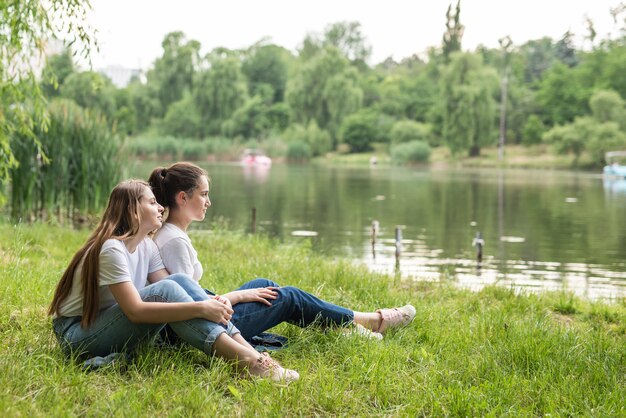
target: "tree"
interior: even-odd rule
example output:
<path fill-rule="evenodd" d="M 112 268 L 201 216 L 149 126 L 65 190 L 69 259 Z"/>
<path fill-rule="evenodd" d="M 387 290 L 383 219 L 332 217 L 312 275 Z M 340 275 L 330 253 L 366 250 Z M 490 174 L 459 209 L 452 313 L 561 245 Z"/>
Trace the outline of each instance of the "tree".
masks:
<path fill-rule="evenodd" d="M 595 92 L 590 99 L 589 104 L 594 118 L 599 122 L 616 122 L 626 128 L 624 100 L 622 98 L 617 92 L 610 90 L 600 90 Z"/>
<path fill-rule="evenodd" d="M 344 117 L 357 111 L 361 106 L 363 94 L 359 86 L 358 73 L 348 62 L 335 47 L 327 46 L 314 57 L 302 63 L 300 67 L 291 78 L 288 83 L 286 97 L 292 111 L 294 121 L 306 125 L 313 119 L 321 129 L 329 131 L 335 141 L 337 138 L 338 130 Z"/>
<path fill-rule="evenodd" d="M 47 121 L 45 100 L 39 85 L 36 80 L 36 72 L 32 64 L 43 58 L 49 41 L 54 38 L 61 39 L 67 36 L 69 44 L 79 46 L 80 54 L 88 58 L 91 47 L 95 44 L 91 28 L 84 23 L 87 11 L 90 7 L 87 1 L 75 0 L 50 0 L 44 8 L 39 0 L 26 0 L 17 2 L 4 2 L 0 10 L 0 77 L 0 144 L 0 182 L 5 183 L 9 177 L 9 170 L 18 164 L 10 145 L 10 136 L 19 131 L 25 140 L 29 139 L 39 144 L 34 132 L 35 127 L 45 127 Z M 45 157 L 40 146 L 36 146 L 36 151 Z M 54 22 L 64 22 L 60 29 Z M 4 195 L 0 193 L 0 203 L 4 202 Z"/>
<path fill-rule="evenodd" d="M 589 87 L 582 84 L 579 77 L 576 69 L 570 68 L 559 62 L 557 62 L 545 73 L 539 84 L 539 89 L 537 93 L 537 101 L 541 108 L 541 112 L 544 122 L 550 126 L 567 123 L 573 121 L 576 116 L 581 116 L 588 112 Z"/>
<path fill-rule="evenodd" d="M 186 92 L 191 92 L 193 85 L 194 78 L 199 62 L 199 58 L 200 42 L 193 40 L 187 41 L 185 36 L 181 31 L 173 32 L 167 34 L 162 42 L 163 55 L 155 61 L 154 67 L 147 75 L 149 84 L 153 84 L 156 88 L 157 96 L 160 102 L 162 111 L 165 112 L 170 104 L 181 99 Z"/>
<path fill-rule="evenodd" d="M 199 73 L 196 82 L 196 87 L 193 93 L 193 97 L 201 118 L 202 136 L 221 134 L 222 124 L 231 118 L 234 112 L 245 103 L 247 96 L 247 90 L 245 78 L 242 73 L 239 59 L 226 51 L 220 50 L 215 50 L 205 58 L 208 69 Z"/>
<path fill-rule="evenodd" d="M 94 109 L 99 111 L 111 121 L 115 112 L 115 88 L 109 79 L 101 74 L 96 72 L 87 71 L 85 72 L 71 74 L 65 81 L 60 90 L 60 96 L 72 100 L 85 109 Z"/>
<path fill-rule="evenodd" d="M 180 138 L 192 138 L 199 137 L 201 131 L 200 116 L 191 95 L 188 95 L 174 103 L 168 108 L 161 124 L 161 131 L 165 134 Z"/>
<path fill-rule="evenodd" d="M 479 56 L 463 53 L 456 53 L 453 57 L 441 80 L 442 101 L 443 109 L 443 138 L 453 154 L 469 149 L 469 156 L 479 155 L 481 147 L 493 141 L 492 135 L 495 116 L 495 102 L 492 95 L 497 85 L 497 76 L 493 70 L 484 67 Z"/>
<path fill-rule="evenodd" d="M 461 43 L 464 31 L 464 27 L 460 21 L 460 0 L 457 0 L 457 2 L 453 16 L 452 11 L 452 4 L 449 5 L 446 14 L 446 30 L 443 36 L 443 44 L 442 49 L 445 62 L 449 62 L 453 53 L 456 52 L 461 51 Z"/>
<path fill-rule="evenodd" d="M 401 120 L 394 124 L 390 134 L 390 140 L 392 144 L 407 143 L 407 142 L 416 141 L 429 142 L 431 133 L 431 129 L 429 125 L 409 120 Z"/>
<path fill-rule="evenodd" d="M 288 67 L 283 57 L 289 52 L 280 47 L 273 45 L 266 45 L 253 48 L 251 54 L 242 64 L 242 71 L 248 81 L 248 91 L 251 96 L 259 94 L 260 90 L 267 86 L 271 87 L 271 103 L 279 102 L 283 101 L 287 80 Z"/>
<path fill-rule="evenodd" d="M 379 140 L 380 132 L 377 125 L 378 115 L 370 109 L 363 109 L 345 118 L 342 123 L 340 131 L 340 136 L 342 143 L 349 145 L 351 152 L 363 152 L 371 150 L 371 143 Z"/>
<path fill-rule="evenodd" d="M 337 22 L 326 27 L 324 38 L 324 45 L 331 45 L 335 47 L 349 60 L 354 63 L 365 64 L 371 54 L 372 48 L 366 41 L 366 37 L 362 34 L 360 22 Z"/>
<path fill-rule="evenodd" d="M 64 83 L 68 76 L 75 72 L 75 68 L 70 48 L 66 48 L 60 53 L 49 57 L 45 66 L 42 72 L 41 79 L 42 79 L 41 86 L 46 97 L 50 98 L 58 96 L 60 88 Z"/>

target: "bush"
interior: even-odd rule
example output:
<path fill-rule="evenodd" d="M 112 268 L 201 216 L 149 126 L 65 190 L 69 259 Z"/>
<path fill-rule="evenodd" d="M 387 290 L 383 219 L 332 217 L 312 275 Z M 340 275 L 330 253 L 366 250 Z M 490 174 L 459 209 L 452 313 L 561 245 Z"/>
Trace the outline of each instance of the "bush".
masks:
<path fill-rule="evenodd" d="M 295 161 L 300 161 L 300 162 L 309 160 L 311 156 L 311 150 L 309 146 L 306 142 L 299 140 L 288 142 L 286 155 L 288 160 Z"/>
<path fill-rule="evenodd" d="M 410 142 L 392 145 L 391 150 L 391 157 L 394 164 L 421 163 L 428 162 L 431 152 L 431 147 L 425 141 L 410 141 Z"/>
<path fill-rule="evenodd" d="M 529 116 L 527 120 L 522 129 L 522 141 L 524 145 L 529 145 L 541 143 L 541 139 L 545 131 L 545 127 L 541 120 L 538 116 L 533 114 Z"/>
<path fill-rule="evenodd" d="M 429 142 L 431 134 L 431 129 L 430 125 L 417 122 L 410 120 L 402 120 L 395 123 L 392 128 L 390 134 L 390 140 L 392 144 L 408 143 L 414 141 Z"/>
<path fill-rule="evenodd" d="M 190 139 L 180 140 L 179 145 L 180 152 L 184 160 L 193 161 L 197 161 L 202 159 L 207 156 L 206 147 L 206 143 L 202 141 Z"/>
<path fill-rule="evenodd" d="M 377 125 L 377 115 L 370 110 L 364 109 L 345 118 L 340 128 L 339 134 L 341 141 L 349 146 L 352 152 L 365 152 L 371 150 L 371 143 L 379 140 L 379 131 Z"/>
<path fill-rule="evenodd" d="M 329 151 L 332 147 L 332 141 L 328 132 L 322 129 L 320 129 L 315 121 L 310 121 L 307 127 L 297 124 L 292 126 L 284 132 L 284 137 L 287 142 L 302 142 L 308 145 L 310 156 L 317 156 L 322 155 Z"/>

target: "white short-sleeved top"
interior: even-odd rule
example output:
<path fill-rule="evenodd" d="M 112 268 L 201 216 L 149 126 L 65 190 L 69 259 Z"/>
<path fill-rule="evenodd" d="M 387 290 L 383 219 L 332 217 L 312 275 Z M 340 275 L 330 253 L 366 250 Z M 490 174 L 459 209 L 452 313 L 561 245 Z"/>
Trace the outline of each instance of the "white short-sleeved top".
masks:
<path fill-rule="evenodd" d="M 108 286 L 114 284 L 131 281 L 137 290 L 141 290 L 146 286 L 148 274 L 165 268 L 157 247 L 151 239 L 145 237 L 139 244 L 134 252 L 130 253 L 122 241 L 115 239 L 109 239 L 103 244 L 99 257 L 99 273 L 98 278 L 99 292 L 99 306 L 101 310 L 113 306 L 116 302 Z M 83 312 L 83 300 L 81 275 L 83 263 L 82 261 L 77 268 L 74 275 L 71 292 L 61 305 L 59 311 L 59 316 L 80 316 Z"/>
<path fill-rule="evenodd" d="M 204 273 L 196 251 L 193 247 L 190 239 L 185 231 L 170 223 L 164 223 L 162 227 L 158 230 L 153 239 L 157 246 L 166 269 L 170 274 L 183 273 L 191 276 L 194 280 L 199 281 Z"/>

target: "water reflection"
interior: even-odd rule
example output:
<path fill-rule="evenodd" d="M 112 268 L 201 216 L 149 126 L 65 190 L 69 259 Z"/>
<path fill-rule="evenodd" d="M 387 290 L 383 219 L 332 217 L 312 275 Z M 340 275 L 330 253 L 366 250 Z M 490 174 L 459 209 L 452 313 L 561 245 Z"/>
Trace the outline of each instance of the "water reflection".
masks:
<path fill-rule="evenodd" d="M 611 195 L 622 195 L 626 196 L 626 179 L 604 178 L 603 181 L 603 186 L 606 194 L 610 196 Z"/>
<path fill-rule="evenodd" d="M 441 258 L 443 250 L 429 248 L 424 239 L 403 239 L 402 243 L 404 250 L 398 264 L 395 254 L 395 239 L 383 238 L 378 240 L 373 250 L 365 246 L 362 261 L 373 271 L 388 274 L 400 273 L 403 277 L 426 281 L 451 280 L 461 287 L 473 290 L 479 290 L 486 286 L 493 285 L 508 287 L 518 291 L 530 292 L 551 291 L 567 291 L 591 300 L 608 300 L 626 297 L 626 272 L 616 272 L 599 265 L 576 263 L 567 263 L 515 260 L 500 260 L 490 256 L 479 262 L 475 259 L 465 258 Z"/>
<path fill-rule="evenodd" d="M 549 171 L 515 170 L 433 170 L 383 167 L 340 167 L 320 165 L 274 165 L 270 168 L 220 164 L 206 164 L 211 178 L 212 206 L 204 222 L 192 224 L 195 229 L 210 229 L 222 218 L 234 229 L 250 231 L 251 209 L 256 208 L 257 232 L 285 242 L 310 241 L 312 250 L 333 257 L 342 257 L 365 263 L 374 270 L 393 274 L 396 267 L 395 227 L 402 224 L 402 253 L 397 266 L 400 274 L 427 280 L 452 280 L 465 287 L 476 288 L 495 283 L 529 291 L 565 289 L 592 299 L 624 297 L 626 282 L 626 180 L 604 182 L 600 175 Z M 484 240 L 482 264 L 476 262 L 476 248 L 472 243 L 480 231 Z M 152 162 L 146 167 L 138 167 L 137 176 L 144 177 L 156 163 Z M 375 220 L 377 233 L 372 240 L 372 224 Z"/>

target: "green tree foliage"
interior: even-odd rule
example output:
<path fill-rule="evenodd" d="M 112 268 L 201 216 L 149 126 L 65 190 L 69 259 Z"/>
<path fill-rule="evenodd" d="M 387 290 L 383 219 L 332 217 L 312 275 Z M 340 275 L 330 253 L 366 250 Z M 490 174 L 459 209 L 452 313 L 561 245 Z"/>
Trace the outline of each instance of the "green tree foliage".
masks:
<path fill-rule="evenodd" d="M 161 109 L 165 111 L 169 105 L 181 99 L 186 92 L 191 92 L 195 74 L 199 61 L 199 57 L 200 43 L 194 40 L 187 41 L 185 35 L 181 32 L 172 32 L 167 34 L 162 42 L 163 55 L 155 61 L 153 69 L 148 72 L 148 82 L 156 87 L 156 93 L 161 105 Z"/>
<path fill-rule="evenodd" d="M 371 47 L 367 42 L 365 37 L 361 31 L 361 26 L 359 22 L 337 22 L 327 26 L 323 34 L 313 33 L 309 33 L 305 38 L 299 52 L 299 58 L 305 61 L 312 58 L 328 47 L 333 47 L 337 49 L 344 58 L 362 69 L 366 68 L 366 62 L 371 54 Z"/>
<path fill-rule="evenodd" d="M 357 111 L 361 106 L 363 95 L 358 82 L 358 73 L 348 62 L 335 47 L 326 47 L 315 56 L 304 62 L 289 81 L 286 95 L 287 101 L 291 108 L 294 121 L 303 124 L 308 124 L 310 120 L 315 120 L 319 127 L 330 132 L 336 141 L 337 132 L 344 117 Z"/>
<path fill-rule="evenodd" d="M 371 54 L 372 50 L 361 30 L 361 26 L 359 22 L 351 21 L 353 22 L 338 22 L 327 26 L 324 36 L 324 45 L 331 45 L 337 48 L 342 54 L 345 57 L 352 62 L 363 64 L 368 60 Z"/>
<path fill-rule="evenodd" d="M 522 141 L 525 145 L 529 145 L 536 144 L 540 143 L 543 135 L 546 130 L 544 125 L 539 116 L 533 114 L 529 116 L 523 128 L 522 135 Z"/>
<path fill-rule="evenodd" d="M 407 118 L 424 122 L 428 120 L 430 112 L 437 100 L 438 88 L 437 83 L 433 83 L 425 73 L 417 75 L 398 71 L 393 74 L 386 77 L 380 84 L 380 96 L 379 107 L 382 112 L 400 119 Z"/>
<path fill-rule="evenodd" d="M 391 158 L 393 163 L 400 165 L 414 163 L 423 163 L 428 162 L 431 153 L 431 149 L 427 142 L 418 140 L 408 142 L 395 144 L 391 148 Z"/>
<path fill-rule="evenodd" d="M 548 37 L 544 37 L 539 39 L 529 41 L 520 47 L 520 54 L 525 62 L 525 69 L 524 74 L 526 83 L 531 83 L 540 79 L 545 71 L 549 69 L 555 60 L 554 53 L 554 47 L 552 39 Z"/>
<path fill-rule="evenodd" d="M 397 144 L 415 141 L 420 141 L 428 143 L 431 137 L 431 128 L 429 125 L 409 120 L 402 120 L 396 122 L 391 130 L 390 137 L 391 144 Z"/>
<path fill-rule="evenodd" d="M 626 114 L 624 105 L 624 101 L 620 95 L 616 92 L 611 90 L 597 90 L 592 96 L 589 103 L 593 117 L 599 122 L 615 122 L 622 125 L 622 129 L 626 129 Z"/>
<path fill-rule="evenodd" d="M 0 182 L 4 183 L 9 177 L 9 170 L 19 164 L 10 145 L 10 137 L 18 132 L 23 141 L 34 141 L 39 144 L 33 130 L 46 127 L 46 108 L 44 98 L 32 66 L 39 59 L 43 58 L 48 41 L 53 38 L 66 39 L 69 43 L 78 46 L 81 54 L 87 57 L 93 42 L 90 28 L 84 24 L 86 13 L 89 8 L 89 3 L 85 1 L 61 0 L 50 0 L 44 5 L 38 0 L 23 0 L 25 1 L 2 2 L 0 9 L 0 166 Z M 4 202 L 4 195 L 0 193 L 0 204 Z M 54 22 L 64 22 L 60 29 Z"/>
<path fill-rule="evenodd" d="M 232 118 L 223 127 L 223 132 L 226 136 L 233 137 L 239 136 L 250 139 L 261 139 L 265 138 L 271 126 L 271 122 L 268 116 L 268 108 L 266 104 L 260 96 L 255 96 L 247 100 L 245 104 L 234 112 Z"/>
<path fill-rule="evenodd" d="M 55 99 L 48 107 L 50 120 L 47 128 L 36 127 L 35 132 L 49 160 L 49 164 L 44 164 L 35 144 L 19 134 L 13 136 L 11 144 L 20 163 L 18 167 L 13 167 L 10 171 L 12 187 L 11 192 L 11 213 L 14 218 L 22 217 L 27 218 L 31 217 L 44 218 L 57 214 L 72 217 L 80 213 L 97 210 L 105 203 L 112 188 L 120 177 L 121 165 L 119 157 L 119 140 L 112 133 L 105 119 L 97 111 L 85 110 L 69 100 Z"/>
<path fill-rule="evenodd" d="M 498 81 L 494 70 L 484 67 L 479 56 L 463 53 L 453 55 L 451 62 L 444 72 L 441 83 L 443 114 L 443 138 L 453 154 L 469 149 L 469 156 L 478 155 L 482 146 L 493 142 L 493 132 L 496 106 L 493 97 Z"/>
<path fill-rule="evenodd" d="M 97 110 L 107 117 L 110 121 L 112 120 L 116 109 L 115 98 L 115 88 L 109 79 L 101 74 L 96 72 L 86 71 L 69 75 L 61 87 L 60 92 L 60 96 L 72 100 L 83 108 Z"/>
<path fill-rule="evenodd" d="M 331 138 L 328 133 L 317 126 L 316 122 L 312 120 L 305 126 L 298 124 L 293 125 L 285 132 L 284 137 L 288 141 L 288 145 L 296 144 L 288 148 L 288 156 L 291 148 L 293 153 L 294 151 L 303 149 L 300 143 L 304 144 L 308 150 L 308 156 L 317 156 L 322 155 L 331 150 L 332 146 Z"/>
<path fill-rule="evenodd" d="M 617 122 L 599 122 L 589 117 L 578 117 L 573 123 L 562 126 L 557 126 L 545 133 L 543 138 L 545 142 L 553 144 L 557 152 L 564 154 L 569 153 L 573 153 L 576 158 L 576 162 L 586 148 L 591 154 L 595 163 L 599 164 L 604 162 L 604 156 L 607 151 L 623 149 L 626 145 L 626 134 L 620 130 Z"/>
<path fill-rule="evenodd" d="M 261 89 L 271 88 L 270 102 L 283 102 L 288 75 L 288 66 L 284 57 L 290 53 L 277 45 L 264 45 L 251 48 L 250 56 L 246 58 L 242 64 L 242 71 L 248 81 L 248 91 L 251 96 L 259 94 L 263 97 L 266 94 L 260 94 Z"/>
<path fill-rule="evenodd" d="M 590 91 L 588 87 L 583 85 L 576 69 L 572 69 L 561 63 L 557 62 L 545 73 L 539 84 L 539 89 L 537 93 L 537 101 L 542 113 L 544 122 L 550 126 L 558 124 L 562 124 L 573 121 L 575 117 L 583 115 L 588 112 L 588 100 L 590 96 Z"/>
<path fill-rule="evenodd" d="M 344 119 L 340 130 L 340 136 L 341 142 L 347 144 L 352 152 L 364 152 L 372 149 L 371 144 L 380 140 L 380 131 L 378 125 L 378 117 L 377 113 L 369 109 L 363 109 Z"/>
<path fill-rule="evenodd" d="M 197 138 L 201 136 L 202 129 L 201 124 L 201 118 L 194 101 L 190 94 L 180 100 L 174 103 L 168 108 L 167 112 L 160 125 L 161 132 L 168 135 L 179 138 Z"/>
<path fill-rule="evenodd" d="M 193 95 L 195 103 L 200 114 L 201 132 L 203 136 L 217 135 L 222 133 L 222 124 L 230 119 L 236 110 L 246 102 L 247 96 L 246 80 L 242 73 L 240 60 L 234 55 L 222 50 L 215 50 L 205 58 L 208 68 L 198 74 Z"/>
<path fill-rule="evenodd" d="M 60 87 L 63 85 L 68 76 L 75 72 L 75 68 L 71 50 L 67 48 L 60 53 L 49 57 L 41 75 L 41 87 L 46 97 L 50 98 L 58 96 Z"/>
<path fill-rule="evenodd" d="M 460 0 L 458 0 L 453 14 L 452 4 L 449 5 L 446 14 L 446 30 L 443 36 L 442 50 L 445 61 L 449 62 L 453 53 L 461 51 L 461 44 L 464 31 L 464 27 L 460 21 L 460 14 L 461 10 L 460 5 Z"/>
<path fill-rule="evenodd" d="M 572 67 L 576 66 L 579 62 L 577 55 L 576 50 L 573 45 L 573 33 L 568 30 L 556 44 L 554 50 L 555 57 L 562 63 L 568 67 Z"/>
<path fill-rule="evenodd" d="M 153 118 L 154 118 L 163 113 L 160 103 L 153 85 L 149 84 L 143 84 L 138 80 L 134 80 L 129 84 L 127 88 L 134 111 L 135 126 L 136 132 L 142 132 L 151 125 Z"/>

